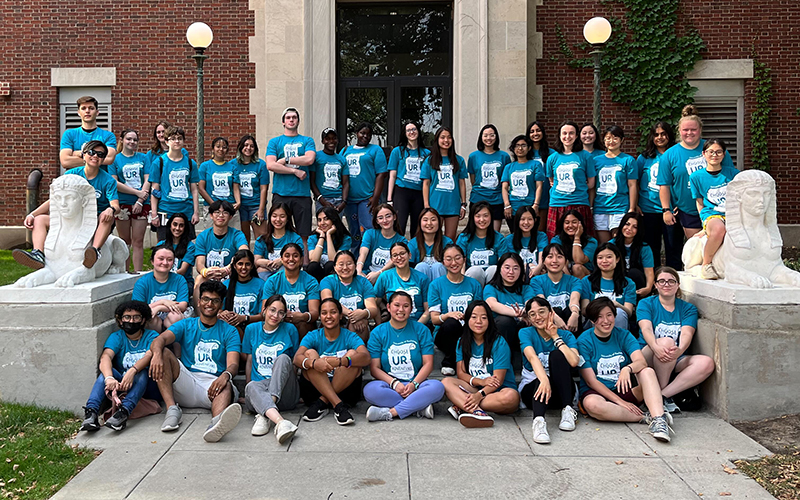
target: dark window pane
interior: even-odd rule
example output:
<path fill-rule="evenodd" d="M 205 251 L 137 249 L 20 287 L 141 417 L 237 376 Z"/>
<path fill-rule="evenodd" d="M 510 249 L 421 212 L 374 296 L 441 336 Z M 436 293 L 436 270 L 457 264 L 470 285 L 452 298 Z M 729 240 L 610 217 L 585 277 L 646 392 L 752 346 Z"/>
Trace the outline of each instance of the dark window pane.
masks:
<path fill-rule="evenodd" d="M 442 124 L 442 114 L 444 91 L 443 87 L 403 87 L 401 90 L 401 121 L 413 120 L 420 124 L 422 128 L 422 142 L 430 147 L 435 132 Z"/>
<path fill-rule="evenodd" d="M 356 128 L 360 122 L 370 122 L 373 126 L 373 134 L 372 143 L 385 147 L 387 143 L 388 101 L 387 88 L 349 88 L 346 92 L 346 108 L 347 112 L 346 135 L 346 145 L 356 144 Z"/>
<path fill-rule="evenodd" d="M 449 76 L 450 70 L 451 4 L 432 3 L 413 5 L 362 6 L 340 6 L 338 10 L 339 69 L 341 77 L 388 76 Z"/>

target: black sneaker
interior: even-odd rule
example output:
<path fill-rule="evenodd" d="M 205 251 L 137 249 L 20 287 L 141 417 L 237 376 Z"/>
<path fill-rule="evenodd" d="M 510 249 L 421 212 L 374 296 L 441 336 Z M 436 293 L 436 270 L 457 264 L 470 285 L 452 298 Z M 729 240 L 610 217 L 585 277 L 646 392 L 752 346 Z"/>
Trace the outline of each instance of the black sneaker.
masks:
<path fill-rule="evenodd" d="M 110 428 L 116 431 L 120 431 L 126 428 L 127 421 L 129 416 L 127 411 L 124 408 L 120 408 L 113 414 L 114 415 L 105 422 L 105 426 Z"/>
<path fill-rule="evenodd" d="M 12 256 L 16 262 L 22 265 L 35 270 L 42 269 L 45 265 L 45 255 L 40 251 L 34 248 L 32 251 L 28 251 L 20 249 L 16 249 L 12 251 Z"/>
<path fill-rule="evenodd" d="M 95 409 L 84 407 L 85 413 L 85 417 L 79 430 L 93 432 L 99 430 L 101 427 L 99 423 L 98 413 Z"/>
<path fill-rule="evenodd" d="M 309 407 L 304 414 L 302 418 L 306 421 L 310 422 L 314 422 L 318 421 L 328 414 L 329 410 L 328 405 L 319 399 L 311 403 Z"/>
<path fill-rule="evenodd" d="M 343 402 L 339 402 L 334 409 L 334 414 L 337 424 L 342 425 L 349 425 L 354 423 L 354 419 L 347 407 Z"/>

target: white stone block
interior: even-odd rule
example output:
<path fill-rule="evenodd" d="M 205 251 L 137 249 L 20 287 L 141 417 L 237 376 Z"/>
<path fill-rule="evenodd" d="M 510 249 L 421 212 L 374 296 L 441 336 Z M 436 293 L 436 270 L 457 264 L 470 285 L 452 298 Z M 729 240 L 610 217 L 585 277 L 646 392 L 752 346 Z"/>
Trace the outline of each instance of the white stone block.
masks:
<path fill-rule="evenodd" d="M 800 304 L 800 288 L 777 285 L 771 289 L 758 289 L 736 284 L 732 284 L 722 280 L 704 280 L 685 272 L 681 272 L 681 289 L 688 293 L 703 296 L 733 304 L 774 305 Z"/>
<path fill-rule="evenodd" d="M 92 303 L 112 296 L 131 291 L 135 283 L 142 275 L 124 274 L 105 275 L 90 283 L 83 283 L 70 288 L 59 288 L 51 284 L 33 288 L 19 288 L 9 285 L 0 287 L 0 304 L 18 304 L 22 303 L 33 304 L 52 303 L 61 304 Z"/>

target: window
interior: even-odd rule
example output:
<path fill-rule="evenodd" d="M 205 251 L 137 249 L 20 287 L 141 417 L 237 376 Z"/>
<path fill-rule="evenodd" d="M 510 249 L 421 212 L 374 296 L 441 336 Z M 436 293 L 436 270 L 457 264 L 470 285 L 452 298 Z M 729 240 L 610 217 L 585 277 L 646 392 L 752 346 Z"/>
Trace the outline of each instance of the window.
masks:
<path fill-rule="evenodd" d="M 111 91 L 110 87 L 70 87 L 59 89 L 59 108 L 60 136 L 68 129 L 79 127 L 81 122 L 78 112 L 77 99 L 83 96 L 92 96 L 99 101 L 99 112 L 97 120 L 98 127 L 112 132 L 111 107 Z"/>
<path fill-rule="evenodd" d="M 739 163 L 742 152 L 741 141 L 742 105 L 743 98 L 731 97 L 701 97 L 695 97 L 695 104 L 698 109 L 699 115 L 703 121 L 703 137 L 707 139 L 714 138 L 721 139 L 725 141 L 729 153 L 734 163 L 740 170 L 743 165 Z"/>

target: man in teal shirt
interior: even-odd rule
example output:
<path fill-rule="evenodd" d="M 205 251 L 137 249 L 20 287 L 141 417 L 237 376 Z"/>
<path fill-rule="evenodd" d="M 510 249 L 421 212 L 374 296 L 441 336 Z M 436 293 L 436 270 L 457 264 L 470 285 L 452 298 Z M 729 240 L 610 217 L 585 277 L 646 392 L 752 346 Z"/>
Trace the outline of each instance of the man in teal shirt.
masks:
<path fill-rule="evenodd" d="M 107 166 L 113 163 L 116 153 L 116 138 L 112 132 L 98 128 L 96 121 L 99 113 L 98 102 L 93 96 L 83 96 L 77 100 L 78 112 L 81 119 L 81 127 L 66 130 L 61 138 L 59 158 L 62 166 L 65 170 L 72 168 L 82 167 L 84 163 L 82 156 L 83 147 L 90 141 L 97 140 L 106 145 L 108 152 L 101 165 L 102 170 L 107 171 Z"/>

